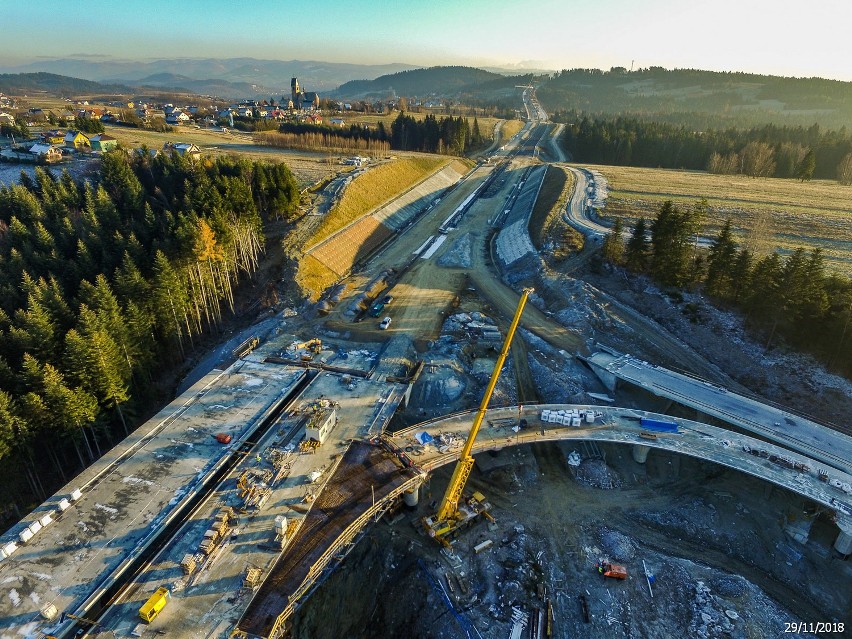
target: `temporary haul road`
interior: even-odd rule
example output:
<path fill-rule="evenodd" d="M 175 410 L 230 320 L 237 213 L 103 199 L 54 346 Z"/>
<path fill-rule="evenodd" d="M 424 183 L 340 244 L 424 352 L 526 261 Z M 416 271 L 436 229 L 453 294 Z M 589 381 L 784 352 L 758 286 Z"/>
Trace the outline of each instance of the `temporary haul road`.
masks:
<path fill-rule="evenodd" d="M 166 631 L 170 637 L 224 637 L 236 626 L 259 637 L 274 634 L 336 557 L 342 556 L 360 531 L 398 495 L 418 484 L 426 472 L 453 459 L 470 423 L 470 413 L 443 417 L 398 434 L 382 447 L 364 443 L 381 432 L 412 386 L 404 380 L 403 362 L 410 360 L 412 341 L 436 338 L 446 309 L 463 282 L 471 283 L 498 315 L 511 316 L 519 295 L 499 280 L 489 259 L 490 220 L 508 208 L 513 221 L 536 201 L 524 192 L 537 186 L 532 178 L 519 186 L 530 160 L 518 156 L 533 156 L 548 125 L 530 125 L 498 154 L 516 168 L 484 164 L 474 170 L 395 241 L 388 244 L 350 280 L 356 294 L 382 268 L 394 267 L 392 325 L 386 333 L 351 321 L 344 313 L 349 300 L 342 301 L 325 322 L 328 329 L 349 332 L 333 352 L 325 349 L 316 360 L 349 372 L 318 372 L 280 362 L 299 359 L 300 353 L 286 350 L 297 337 L 281 334 L 248 356 L 212 372 L 0 540 L 0 639 L 51 633 L 65 638 L 83 627 L 93 635 L 129 637 L 138 624 L 137 608 L 162 584 L 172 588 L 172 601 L 146 631 Z M 635 411 L 598 406 L 596 422 L 577 428 L 539 422 L 539 407 L 525 407 L 520 414 L 533 428 L 516 433 L 506 429 L 519 416 L 518 407 L 488 411 L 492 426 L 482 430 L 479 450 L 557 439 L 592 439 L 634 445 L 640 458 L 650 445 L 700 457 L 768 479 L 835 511 L 842 539 L 849 531 L 850 499 L 842 487 L 851 480 L 846 473 L 814 460 L 824 444 L 834 448 L 823 453 L 850 459 L 850 438 L 812 439 L 800 455 L 712 426 L 681 420 L 681 434 L 639 439 Z M 254 503 L 261 496 L 263 509 L 248 505 L 210 558 L 195 555 L 203 566 L 186 576 L 179 563 L 198 549 L 220 508 Z M 582 340 L 531 305 L 521 322 L 529 330 L 566 352 L 582 351 Z M 298 450 L 312 407 L 331 400 L 336 404 L 338 424 L 322 445 L 312 453 Z M 466 233 L 470 235 L 469 265 L 436 265 Z M 45 620 L 40 611 L 102 616 L 102 626 Z M 504 179 L 474 196 L 446 236 L 437 230 L 480 187 L 497 175 Z M 414 445 L 409 437 L 422 430 L 448 439 L 447 448 Z M 775 421 L 774 408 L 754 406 L 750 419 L 762 423 Z M 681 381 L 661 369 L 655 369 L 657 391 Z M 636 371 L 626 364 L 607 372 L 625 379 Z M 226 446 L 213 439 L 218 432 L 230 434 L 234 440 Z M 798 462 L 799 471 L 779 465 L 778 458 Z M 38 520 L 46 525 L 24 544 L 20 539 L 37 528 Z M 717 415 L 730 423 L 730 409 Z M 613 362 L 596 360 L 602 371 Z M 274 538 L 283 529 L 284 545 Z M 744 449 L 760 447 L 761 456 Z M 821 469 L 832 481 L 820 481 Z M 78 495 L 68 506 L 62 499 Z"/>

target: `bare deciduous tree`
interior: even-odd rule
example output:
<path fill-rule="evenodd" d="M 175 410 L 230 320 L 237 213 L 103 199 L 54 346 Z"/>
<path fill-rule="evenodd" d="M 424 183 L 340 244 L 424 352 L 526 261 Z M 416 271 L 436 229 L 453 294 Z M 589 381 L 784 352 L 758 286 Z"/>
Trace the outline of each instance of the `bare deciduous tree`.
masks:
<path fill-rule="evenodd" d="M 774 174 L 775 168 L 774 150 L 772 146 L 763 142 L 752 141 L 747 144 L 742 152 L 742 172 L 747 175 L 753 177 L 768 177 Z"/>
<path fill-rule="evenodd" d="M 837 168 L 837 178 L 840 183 L 844 185 L 852 185 L 852 153 L 849 153 L 842 159 Z"/>

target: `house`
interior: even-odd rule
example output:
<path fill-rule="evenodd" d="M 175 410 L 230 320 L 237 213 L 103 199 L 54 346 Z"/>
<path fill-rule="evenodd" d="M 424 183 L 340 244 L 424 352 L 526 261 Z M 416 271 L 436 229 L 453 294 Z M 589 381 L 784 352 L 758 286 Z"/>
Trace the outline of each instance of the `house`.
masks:
<path fill-rule="evenodd" d="M 166 122 L 169 124 L 174 124 L 176 125 L 185 124 L 191 120 L 190 116 L 186 113 L 182 111 L 178 110 L 174 110 L 171 114 L 166 114 Z"/>
<path fill-rule="evenodd" d="M 306 119 L 309 123 L 317 125 L 322 124 L 323 120 L 321 115 L 314 113 L 308 115 Z"/>
<path fill-rule="evenodd" d="M 69 123 L 74 122 L 75 118 L 75 114 L 73 112 L 66 110 L 61 110 L 57 112 L 52 112 L 56 119 L 65 121 Z"/>
<path fill-rule="evenodd" d="M 345 124 L 344 120 L 341 118 L 330 118 L 329 123 L 330 125 L 343 127 Z"/>
<path fill-rule="evenodd" d="M 70 130 L 65 134 L 64 141 L 66 147 L 79 149 L 84 148 L 91 148 L 89 137 L 81 132 L 74 130 Z"/>
<path fill-rule="evenodd" d="M 201 152 L 197 145 L 189 143 L 176 143 L 166 142 L 163 147 L 163 153 L 176 153 L 181 156 L 188 156 L 194 159 L 200 158 Z"/>
<path fill-rule="evenodd" d="M 0 112 L 0 125 L 4 124 L 13 125 L 15 124 L 15 118 L 12 114 L 5 112 Z"/>
<path fill-rule="evenodd" d="M 305 92 L 301 94 L 301 110 L 315 110 L 319 108 L 320 100 L 318 93 L 314 92 Z"/>
<path fill-rule="evenodd" d="M 104 115 L 106 112 L 105 108 L 91 106 L 89 107 L 78 111 L 77 116 L 78 117 L 97 119 Z"/>
<path fill-rule="evenodd" d="M 62 154 L 61 149 L 55 145 L 36 143 L 28 150 L 38 159 L 43 159 L 48 162 L 57 162 L 61 160 Z"/>
<path fill-rule="evenodd" d="M 53 144 L 60 145 L 64 143 L 65 137 L 65 132 L 57 129 L 52 129 L 54 130 L 49 130 L 42 133 L 42 138 L 46 144 Z"/>
<path fill-rule="evenodd" d="M 105 133 L 93 136 L 90 140 L 92 151 L 106 152 L 117 147 L 118 142 L 115 138 Z"/>

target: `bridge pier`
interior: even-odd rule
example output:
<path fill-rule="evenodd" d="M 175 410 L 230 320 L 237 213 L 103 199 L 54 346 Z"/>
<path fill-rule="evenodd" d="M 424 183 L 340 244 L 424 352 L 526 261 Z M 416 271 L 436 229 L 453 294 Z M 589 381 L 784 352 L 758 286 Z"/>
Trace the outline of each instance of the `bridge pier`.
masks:
<path fill-rule="evenodd" d="M 611 393 L 615 393 L 618 378 L 615 374 L 598 365 L 586 359 L 586 362 L 601 382 Z"/>
<path fill-rule="evenodd" d="M 413 508 L 417 506 L 419 501 L 419 485 L 418 485 L 403 491 L 403 500 L 405 505 L 410 508 Z"/>
<path fill-rule="evenodd" d="M 852 529 L 845 529 L 841 528 L 840 532 L 834 544 L 834 549 L 845 558 L 849 557 L 852 553 Z"/>
<path fill-rule="evenodd" d="M 650 448 L 649 446 L 640 444 L 633 444 L 631 448 L 633 460 L 638 463 L 643 464 L 646 462 Z"/>

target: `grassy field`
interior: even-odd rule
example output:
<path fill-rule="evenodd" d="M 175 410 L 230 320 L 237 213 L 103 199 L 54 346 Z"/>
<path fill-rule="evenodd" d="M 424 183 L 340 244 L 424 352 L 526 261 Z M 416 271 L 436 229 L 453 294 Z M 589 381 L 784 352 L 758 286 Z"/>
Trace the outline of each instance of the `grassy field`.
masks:
<path fill-rule="evenodd" d="M 195 129 L 191 127 L 180 127 L 169 133 L 164 133 L 118 126 L 106 126 L 107 132 L 126 148 L 136 148 L 144 144 L 152 149 L 161 149 L 165 142 L 189 142 L 198 145 L 205 155 L 238 154 L 246 156 L 252 159 L 286 163 L 295 176 L 301 188 L 308 186 L 333 175 L 342 168 L 339 164 L 339 154 L 285 150 L 255 144 L 252 134 L 239 132 L 227 134 L 209 129 Z"/>
<path fill-rule="evenodd" d="M 433 157 L 412 157 L 399 159 L 373 168 L 354 179 L 344 192 L 340 200 L 325 217 L 322 223 L 307 243 L 307 247 L 316 244 L 365 214 L 409 188 L 452 160 L 444 156 Z"/>
<path fill-rule="evenodd" d="M 510 139 L 522 129 L 524 124 L 523 120 L 506 120 L 501 128 L 499 144 L 502 145 Z"/>
<path fill-rule="evenodd" d="M 833 181 L 817 180 L 803 183 L 792 179 L 765 178 L 755 179 L 742 176 L 716 175 L 700 172 L 605 166 L 590 166 L 602 173 L 609 183 L 609 197 L 604 215 L 621 217 L 630 226 L 641 216 L 652 219 L 663 201 L 669 199 L 680 205 L 690 205 L 702 198 L 708 199 L 711 213 L 704 226 L 703 235 L 714 236 L 727 218 L 731 218 L 739 241 L 760 253 L 778 250 L 785 254 L 800 246 L 808 249 L 822 247 L 828 269 L 848 276 L 852 275 L 852 188 Z"/>

